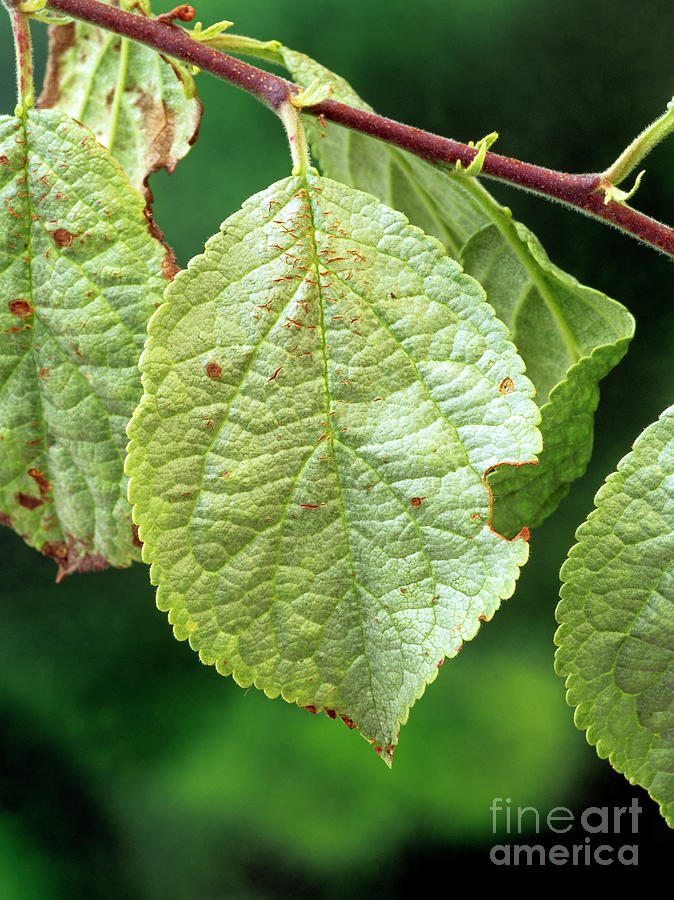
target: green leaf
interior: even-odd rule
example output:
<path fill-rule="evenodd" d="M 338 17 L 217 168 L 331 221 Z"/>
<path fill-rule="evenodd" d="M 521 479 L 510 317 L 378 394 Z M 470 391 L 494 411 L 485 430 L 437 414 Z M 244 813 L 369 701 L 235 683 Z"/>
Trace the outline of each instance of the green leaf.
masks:
<path fill-rule="evenodd" d="M 532 232 L 512 219 L 510 210 L 499 205 L 475 179 L 452 174 L 450 169 L 431 164 L 403 151 L 329 122 L 324 127 L 311 116 L 302 117 L 319 164 L 327 175 L 370 193 L 407 215 L 411 222 L 438 237 L 469 274 L 481 282 L 497 315 L 506 323 L 538 394 L 544 448 L 537 468 L 499 469 L 488 478 L 495 495 L 493 527 L 510 537 L 527 525 L 533 528 L 555 509 L 573 481 L 585 472 L 593 445 L 593 416 L 599 399 L 598 382 L 621 360 L 634 333 L 634 319 L 624 307 L 597 291 L 584 286 L 552 264 Z M 298 84 L 307 85 L 316 80 L 334 87 L 332 98 L 363 109 L 370 109 L 344 80 L 302 54 L 282 48 L 283 61 Z"/>
<path fill-rule="evenodd" d="M 128 175 L 133 186 L 150 197 L 147 181 L 150 174 L 165 167 L 170 174 L 189 151 L 197 136 L 202 110 L 190 77 L 187 97 L 183 87 L 183 72 L 179 75 L 170 61 L 149 47 L 81 22 L 50 27 L 49 56 L 45 82 L 38 104 L 43 109 L 52 108 L 66 113 L 89 127 L 103 146 L 108 147 Z M 108 5 L 119 6 L 119 2 L 108 1 Z"/>
<path fill-rule="evenodd" d="M 500 224 L 485 226 L 468 241 L 463 252 L 463 267 L 482 284 L 492 304 L 497 297 L 497 312 L 510 329 L 513 340 L 526 363 L 528 375 L 536 387 L 544 446 L 538 466 L 515 469 L 500 468 L 490 475 L 489 483 L 495 494 L 493 526 L 508 537 L 527 524 L 534 527 L 555 510 L 573 482 L 584 473 L 592 453 L 594 414 L 599 401 L 598 383 L 622 358 L 634 333 L 634 318 L 621 304 L 580 283 L 551 263 L 539 241 L 526 227 L 512 220 L 509 211 L 493 205 L 492 215 Z"/>
<path fill-rule="evenodd" d="M 130 185 L 120 167 L 84 127 L 60 113 L 30 111 L 25 118 L 0 117 L 0 287 L 3 301 L 0 311 L 0 521 L 15 528 L 28 543 L 56 560 L 60 577 L 72 571 L 124 565 L 139 557 L 123 471 L 125 428 L 141 394 L 137 363 L 146 333 L 146 324 L 159 302 L 171 269 L 164 246 L 149 233 L 142 197 Z"/>
<path fill-rule="evenodd" d="M 596 508 L 577 531 L 576 540 L 560 573 L 563 583 L 558 611 L 556 669 L 566 680 L 568 703 L 576 707 L 575 720 L 578 727 L 587 730 L 588 742 L 632 783 L 642 785 L 659 804 L 669 825 L 674 828 L 674 407 L 670 407 L 641 436 L 595 496 Z"/>
<path fill-rule="evenodd" d="M 400 726 L 445 657 L 454 655 L 511 592 L 529 550 L 525 540 L 508 542 L 490 530 L 485 471 L 501 462 L 530 463 L 539 449 L 538 413 L 520 360 L 476 281 L 462 274 L 440 245 L 370 196 L 313 175 L 283 180 L 247 201 L 171 286 L 149 326 L 150 337 L 140 361 L 145 393 L 129 427 L 130 498 L 159 600 L 179 639 L 188 639 L 203 661 L 235 679 L 314 710 L 324 708 L 359 729 L 389 763 Z M 499 388 L 510 377 L 515 389 L 505 395 Z"/>

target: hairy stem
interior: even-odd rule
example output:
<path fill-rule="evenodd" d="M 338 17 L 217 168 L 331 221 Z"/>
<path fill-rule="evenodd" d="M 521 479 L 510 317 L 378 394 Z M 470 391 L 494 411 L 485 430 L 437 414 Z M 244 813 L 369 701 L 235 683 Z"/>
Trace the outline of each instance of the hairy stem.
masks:
<path fill-rule="evenodd" d="M 232 57 L 192 39 L 187 32 L 179 27 L 138 15 L 92 0 L 48 0 L 47 7 L 138 41 L 208 72 L 247 91 L 278 113 L 283 103 L 300 90 L 290 82 Z M 492 153 L 486 152 L 481 174 L 559 201 L 594 217 L 604 220 L 644 242 L 674 257 L 674 230 L 608 196 L 606 192 L 610 186 L 604 174 L 566 174 Z M 430 161 L 455 166 L 458 161 L 466 169 L 478 153 L 479 149 L 331 100 L 325 100 L 312 106 L 304 107 L 303 112 L 318 116 L 402 148 Z"/>
<path fill-rule="evenodd" d="M 610 167 L 603 173 L 603 177 L 614 185 L 618 185 L 643 159 L 655 146 L 674 130 L 674 97 L 668 104 L 666 112 L 643 130 L 630 144 Z"/>
<path fill-rule="evenodd" d="M 16 57 L 18 106 L 22 108 L 31 107 L 34 102 L 34 92 L 32 46 L 28 20 L 26 16 L 21 10 L 18 0 L 2 0 L 9 14 L 12 26 Z"/>

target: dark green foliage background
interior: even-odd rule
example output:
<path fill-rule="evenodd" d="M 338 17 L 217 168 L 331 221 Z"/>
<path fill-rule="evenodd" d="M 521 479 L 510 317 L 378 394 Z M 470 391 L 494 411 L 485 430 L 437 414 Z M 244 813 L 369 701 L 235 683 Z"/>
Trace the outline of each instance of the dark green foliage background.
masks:
<path fill-rule="evenodd" d="M 510 797 L 514 806 L 568 806 L 578 813 L 589 805 L 628 804 L 638 794 L 645 809 L 639 839 L 642 866 L 659 862 L 669 833 L 648 798 L 599 761 L 576 729 L 552 664 L 559 568 L 599 485 L 642 430 L 674 399 L 671 359 L 674 353 L 674 269 L 667 259 L 610 229 L 553 205 L 493 184 L 492 189 L 542 240 L 556 264 L 626 304 L 637 317 L 637 335 L 627 358 L 603 385 L 593 464 L 554 517 L 532 536 L 532 557 L 515 596 L 457 659 L 444 667 L 404 728 L 392 773 L 361 740 L 341 724 L 240 688 L 200 665 L 187 646 L 174 642 L 142 566 L 54 583 L 55 567 L 3 528 L 0 546 L 0 711 L 0 897 L 15 898 L 252 898 L 406 895 L 430 874 L 450 881 L 458 863 L 483 876 L 496 874 L 487 851 L 495 841 L 489 809 L 493 797 Z M 571 171 L 603 169 L 646 122 L 660 113 L 674 91 L 671 50 L 674 9 L 668 0 L 565 0 L 419 0 L 413 7 L 401 0 L 344 0 L 339 4 L 269 0 L 201 0 L 196 9 L 205 24 L 223 16 L 235 20 L 238 32 L 282 40 L 343 74 L 378 111 L 458 139 L 476 139 L 496 128 L 501 152 Z M 198 82 L 206 112 L 199 143 L 173 176 L 155 175 L 156 215 L 183 265 L 244 198 L 290 172 L 285 139 L 275 118 L 247 96 L 202 74 Z M 637 199 L 640 209 L 674 222 L 674 138 L 653 153 Z M 0 33 L 2 111 L 14 108 L 9 28 Z M 44 67 L 44 27 L 35 24 L 39 68 Z"/>

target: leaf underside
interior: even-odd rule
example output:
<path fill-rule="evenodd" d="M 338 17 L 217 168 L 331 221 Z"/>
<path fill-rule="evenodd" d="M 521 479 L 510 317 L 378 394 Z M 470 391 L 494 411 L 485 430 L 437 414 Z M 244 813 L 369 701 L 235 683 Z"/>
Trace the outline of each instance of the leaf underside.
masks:
<path fill-rule="evenodd" d="M 149 234 L 143 199 L 131 186 L 119 166 L 95 140 L 89 130 L 59 113 L 30 111 L 25 118 L 0 117 L 0 292 L 4 299 L 0 309 L 0 521 L 20 533 L 28 543 L 56 560 L 60 577 L 72 571 L 126 565 L 140 556 L 132 524 L 123 469 L 125 428 L 142 392 L 137 365 L 146 334 L 146 323 L 160 302 L 164 286 L 165 247 Z"/>
<path fill-rule="evenodd" d="M 674 407 L 668 408 L 657 422 L 648 427 L 598 492 L 595 509 L 577 531 L 576 540 L 560 573 L 563 583 L 558 611 L 556 670 L 566 678 L 568 703 L 576 707 L 575 720 L 578 727 L 587 730 L 588 742 L 632 783 L 640 784 L 657 801 L 670 827 L 674 827 Z"/>
<path fill-rule="evenodd" d="M 66 25 L 50 26 L 49 58 L 44 87 L 38 103 L 41 109 L 56 109 L 66 113 L 90 128 L 99 142 L 110 150 L 127 174 L 133 186 L 151 198 L 146 182 L 150 174 L 164 168 L 170 173 L 189 151 L 196 138 L 203 106 L 195 95 L 186 98 L 182 81 L 168 60 L 151 48 L 82 22 L 73 22 Z M 119 2 L 108 2 L 115 7 Z"/>
<path fill-rule="evenodd" d="M 522 363 L 476 282 L 463 274 L 438 243 L 371 196 L 313 175 L 285 179 L 247 201 L 171 286 L 149 326 L 150 338 L 140 361 L 145 393 L 129 427 L 130 498 L 161 609 L 167 610 L 176 633 L 222 673 L 314 711 L 322 708 L 360 730 L 388 763 L 409 710 L 446 656 L 453 656 L 512 591 L 529 549 L 525 540 L 506 541 L 489 529 L 489 493 L 482 476 L 493 464 L 531 462 L 540 448 L 539 417 Z"/>
<path fill-rule="evenodd" d="M 634 319 L 622 305 L 583 285 L 551 263 L 536 237 L 524 226 L 513 220 L 509 209 L 500 206 L 474 178 L 452 175 L 450 169 L 423 161 L 409 153 L 334 124 L 323 126 L 309 115 L 303 118 L 317 160 L 323 172 L 332 178 L 373 194 L 389 205 L 402 211 L 412 223 L 443 241 L 449 254 L 482 284 L 497 315 L 507 326 L 535 387 L 542 418 L 543 449 L 538 466 L 497 470 L 488 477 L 494 493 L 494 528 L 511 537 L 526 525 L 534 527 L 556 509 L 573 481 L 584 473 L 592 451 L 594 413 L 599 399 L 598 382 L 621 360 L 634 333 Z M 370 109 L 345 81 L 304 55 L 282 47 L 283 62 L 299 85 L 306 86 L 316 79 L 335 88 L 332 98 L 362 109 Z"/>

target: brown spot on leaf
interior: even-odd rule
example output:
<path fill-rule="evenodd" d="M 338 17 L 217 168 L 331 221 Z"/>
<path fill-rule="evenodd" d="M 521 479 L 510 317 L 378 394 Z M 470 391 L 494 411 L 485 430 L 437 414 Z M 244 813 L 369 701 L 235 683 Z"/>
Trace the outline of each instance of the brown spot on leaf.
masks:
<path fill-rule="evenodd" d="M 40 368 L 39 373 L 39 377 L 44 380 L 50 377 L 50 373 L 49 369 L 45 368 Z"/>
<path fill-rule="evenodd" d="M 136 547 L 142 549 L 143 543 L 139 537 L 139 530 L 137 525 L 133 524 L 132 527 L 133 538 L 132 539 L 132 544 Z"/>
<path fill-rule="evenodd" d="M 309 706 L 311 705 L 304 707 L 307 711 L 313 714 L 318 714 L 318 709 L 314 706 Z"/>
<path fill-rule="evenodd" d="M 51 483 L 46 478 L 41 470 L 36 468 L 29 469 L 27 474 L 37 483 L 40 493 L 43 498 L 51 491 L 52 487 Z"/>
<path fill-rule="evenodd" d="M 222 369 L 217 363 L 213 362 L 209 362 L 206 366 L 206 371 L 209 377 L 213 380 L 220 380 L 222 373 Z"/>
<path fill-rule="evenodd" d="M 355 728 L 355 723 L 348 717 L 344 715 L 340 715 L 341 720 L 342 720 L 347 727 L 351 730 Z"/>
<path fill-rule="evenodd" d="M 33 510 L 45 503 L 44 496 L 36 497 L 19 492 L 16 496 L 16 499 L 19 504 L 26 509 Z"/>
<path fill-rule="evenodd" d="M 33 308 L 31 303 L 27 300 L 23 298 L 17 298 L 8 302 L 9 312 L 21 318 L 27 318 L 33 314 Z"/>
<path fill-rule="evenodd" d="M 413 497 L 410 502 L 412 507 L 417 508 L 421 507 L 422 504 L 426 497 Z"/>
<path fill-rule="evenodd" d="M 57 228 L 52 234 L 55 243 L 60 247 L 68 247 L 72 245 L 73 241 L 73 234 L 66 229 L 62 228 Z"/>
<path fill-rule="evenodd" d="M 334 719 L 338 716 L 337 715 L 336 711 L 328 708 L 324 708 L 325 712 L 330 718 Z"/>
<path fill-rule="evenodd" d="M 509 377 L 505 377 L 501 382 L 499 386 L 499 390 L 502 394 L 506 395 L 511 393 L 515 391 L 515 386 L 513 380 Z"/>
<path fill-rule="evenodd" d="M 10 516 L 4 512 L 0 512 L 0 524 L 1 524 L 7 527 L 12 527 L 12 522 Z"/>
<path fill-rule="evenodd" d="M 389 767 L 392 765 L 394 751 L 395 747 L 393 744 L 383 747 L 381 745 L 375 744 L 374 747 L 375 752 L 381 757 L 382 757 Z"/>
<path fill-rule="evenodd" d="M 49 38 L 49 49 L 47 67 L 42 91 L 37 102 L 38 108 L 45 109 L 52 108 L 58 104 L 61 94 L 60 71 L 63 54 L 76 43 L 75 22 L 64 25 L 50 26 L 48 30 Z"/>
<path fill-rule="evenodd" d="M 90 553 L 82 548 L 82 542 L 76 541 L 72 536 L 68 536 L 67 543 L 62 541 L 45 543 L 40 550 L 43 554 L 55 560 L 58 566 L 56 582 L 60 582 L 67 576 L 74 573 L 98 572 L 108 567 L 108 561 L 99 553 Z"/>
<path fill-rule="evenodd" d="M 8 157 L 3 154 L 4 155 L 0 155 L 0 165 L 12 168 L 11 167 Z"/>

